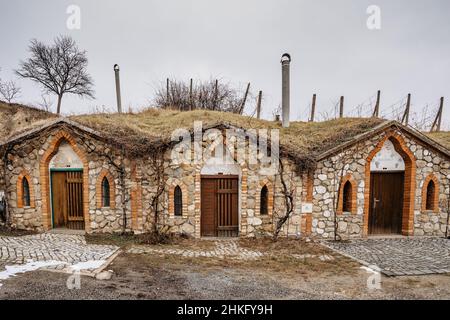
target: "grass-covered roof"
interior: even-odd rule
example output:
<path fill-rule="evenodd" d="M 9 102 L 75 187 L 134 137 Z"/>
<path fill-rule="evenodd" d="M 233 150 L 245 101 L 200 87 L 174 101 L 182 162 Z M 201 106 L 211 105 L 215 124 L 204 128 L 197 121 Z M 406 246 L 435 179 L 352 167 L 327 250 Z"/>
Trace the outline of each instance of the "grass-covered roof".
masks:
<path fill-rule="evenodd" d="M 249 129 L 280 129 L 280 141 L 282 149 L 294 157 L 301 158 L 311 158 L 330 148 L 334 147 L 342 143 L 350 141 L 356 136 L 366 132 L 386 121 L 374 118 L 344 118 L 321 122 L 291 122 L 290 128 L 282 128 L 279 122 L 260 120 L 251 117 L 230 113 L 200 110 L 184 112 L 153 109 L 149 109 L 135 114 L 101 114 L 74 116 L 70 119 L 105 135 L 115 139 L 122 144 L 126 145 L 135 144 L 142 147 L 147 144 L 166 144 L 170 142 L 172 132 L 176 129 L 181 128 L 193 130 L 194 121 L 202 121 L 203 128 L 207 128 L 221 125 Z"/>
<path fill-rule="evenodd" d="M 234 127 L 246 129 L 279 129 L 280 135 L 281 151 L 300 162 L 308 162 L 336 147 L 350 143 L 361 135 L 368 134 L 376 128 L 388 124 L 387 120 L 375 118 L 347 118 L 337 119 L 321 122 L 307 122 L 293 121 L 288 128 L 282 128 L 279 122 L 263 120 L 231 113 L 213 111 L 197 110 L 183 112 L 150 108 L 138 113 L 110 114 L 91 114 L 68 116 L 69 120 L 91 130 L 110 142 L 128 149 L 134 155 L 149 153 L 153 150 L 168 147 L 171 143 L 171 136 L 174 130 L 182 128 L 193 131 L 195 121 L 201 121 L 204 129 L 212 127 Z M 20 105 L 0 103 L 0 143 L 4 143 L 10 139 L 30 130 L 39 128 L 58 119 L 56 115 L 37 109 Z M 450 150 L 450 132 L 439 132 L 426 135 Z"/>

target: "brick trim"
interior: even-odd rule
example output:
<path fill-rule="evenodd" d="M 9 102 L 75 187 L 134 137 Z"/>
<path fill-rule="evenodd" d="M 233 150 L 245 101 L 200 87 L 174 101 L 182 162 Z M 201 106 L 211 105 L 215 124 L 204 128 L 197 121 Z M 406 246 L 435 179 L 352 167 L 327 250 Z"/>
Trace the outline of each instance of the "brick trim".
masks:
<path fill-rule="evenodd" d="M 169 217 L 172 218 L 187 218 L 188 214 L 188 190 L 186 185 L 179 180 L 177 179 L 173 179 L 167 184 L 168 194 L 168 202 L 169 200 L 168 207 Z M 175 216 L 174 195 L 175 189 L 178 185 L 179 186 L 182 192 L 182 216 Z"/>
<path fill-rule="evenodd" d="M 90 232 L 89 205 L 89 166 L 87 158 L 84 152 L 78 146 L 71 134 L 64 130 L 59 130 L 55 135 L 49 145 L 49 146 L 41 157 L 40 162 L 40 179 L 41 185 L 42 207 L 42 215 L 43 227 L 46 231 L 52 228 L 52 221 L 50 205 L 50 188 L 49 165 L 52 158 L 57 152 L 62 141 L 66 141 L 72 148 L 81 160 L 83 164 L 83 205 L 84 213 L 85 231 Z"/>
<path fill-rule="evenodd" d="M 140 169 L 136 161 L 132 161 L 131 176 L 132 185 L 130 193 L 131 207 L 131 229 L 137 231 L 140 229 L 143 229 L 143 213 L 142 190 L 142 186 L 141 182 L 142 178 L 142 174 Z"/>
<path fill-rule="evenodd" d="M 29 208 L 35 208 L 35 200 L 34 187 L 31 179 L 29 173 L 25 170 L 23 170 L 19 175 L 17 181 L 16 187 L 17 199 L 17 207 L 20 208 L 24 208 L 23 199 L 23 191 L 22 187 L 23 179 L 26 178 L 28 182 L 29 187 L 30 199 L 30 204 Z"/>
<path fill-rule="evenodd" d="M 107 208 L 113 209 L 115 209 L 116 205 L 115 200 L 116 199 L 115 194 L 116 189 L 115 186 L 115 180 L 107 169 L 103 169 L 100 173 L 97 178 L 96 185 L 96 201 L 97 207 L 98 209 L 105 208 L 103 205 L 103 192 L 102 183 L 105 176 L 109 183 L 110 191 L 110 206 Z"/>
<path fill-rule="evenodd" d="M 348 174 L 342 178 L 340 185 L 338 199 L 337 213 L 338 215 L 342 215 L 344 213 L 343 209 L 344 191 L 344 186 L 348 181 L 351 185 L 351 196 L 350 211 L 348 211 L 352 214 L 356 214 L 357 212 L 357 184 L 351 174 Z"/>
<path fill-rule="evenodd" d="M 414 155 L 408 148 L 402 136 L 393 131 L 388 131 L 384 137 L 380 141 L 375 148 L 371 151 L 366 160 L 365 171 L 364 211 L 364 222 L 363 235 L 367 237 L 368 233 L 369 214 L 371 177 L 370 164 L 373 158 L 381 149 L 388 138 L 393 144 L 396 151 L 401 155 L 404 160 L 405 164 L 404 189 L 404 194 L 402 216 L 402 235 L 413 235 L 414 227 L 414 206 L 415 194 L 416 172 L 416 160 Z"/>
<path fill-rule="evenodd" d="M 255 204 L 255 216 L 272 216 L 273 214 L 274 194 L 273 185 L 271 181 L 266 178 L 259 182 L 259 187 L 256 193 Z M 260 213 L 261 191 L 264 186 L 266 186 L 268 190 L 268 214 L 266 215 L 261 215 Z"/>
<path fill-rule="evenodd" d="M 302 202 L 313 203 L 313 198 L 314 176 L 314 171 L 309 171 L 302 175 Z M 307 236 L 311 235 L 312 231 L 312 213 L 301 213 L 301 232 Z"/>
<path fill-rule="evenodd" d="M 433 174 L 429 174 L 425 179 L 422 187 L 421 200 L 422 204 L 421 206 L 422 212 L 435 212 L 435 213 L 439 212 L 439 181 L 435 175 Z M 431 181 L 433 181 L 435 185 L 435 189 L 434 193 L 432 197 L 432 209 L 426 209 L 427 192 L 428 186 Z"/>

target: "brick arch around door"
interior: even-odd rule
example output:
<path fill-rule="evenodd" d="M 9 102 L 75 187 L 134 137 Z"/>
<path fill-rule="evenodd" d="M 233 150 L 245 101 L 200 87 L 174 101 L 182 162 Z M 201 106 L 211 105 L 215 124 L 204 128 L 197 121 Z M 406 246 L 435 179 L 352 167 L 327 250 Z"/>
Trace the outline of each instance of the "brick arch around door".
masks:
<path fill-rule="evenodd" d="M 414 209 L 416 177 L 416 163 L 415 158 L 411 151 L 408 148 L 402 136 L 394 132 L 387 132 L 385 136 L 370 153 L 366 159 L 365 172 L 364 212 L 364 235 L 367 236 L 369 234 L 370 206 L 373 201 L 371 201 L 372 189 L 374 176 L 371 175 L 371 162 L 374 157 L 381 149 L 386 141 L 388 140 L 393 143 L 395 151 L 401 155 L 405 163 L 404 177 L 402 182 L 403 188 L 403 192 L 401 210 L 401 234 L 406 235 L 412 235 L 414 226 Z"/>
<path fill-rule="evenodd" d="M 241 216 L 240 211 L 240 205 L 246 201 L 247 186 L 247 171 L 246 166 L 242 163 L 238 164 L 234 155 L 230 154 L 225 142 L 224 147 L 225 152 L 224 157 L 214 158 L 207 159 L 199 170 L 200 198 L 200 237 L 237 237 L 241 231 L 240 226 L 241 219 L 246 218 Z"/>
<path fill-rule="evenodd" d="M 83 169 L 81 177 L 82 181 L 82 203 L 84 226 L 84 228 L 88 233 L 90 229 L 89 216 L 88 189 L 89 184 L 88 165 L 87 157 L 81 148 L 77 144 L 74 137 L 69 133 L 64 130 L 60 130 L 55 135 L 51 141 L 49 146 L 45 151 L 40 160 L 40 177 L 42 201 L 42 216 L 43 226 L 46 231 L 52 228 L 51 196 L 50 187 L 50 170 L 49 165 L 54 155 L 58 152 L 60 144 L 64 141 L 68 143 L 81 160 L 83 164 Z"/>

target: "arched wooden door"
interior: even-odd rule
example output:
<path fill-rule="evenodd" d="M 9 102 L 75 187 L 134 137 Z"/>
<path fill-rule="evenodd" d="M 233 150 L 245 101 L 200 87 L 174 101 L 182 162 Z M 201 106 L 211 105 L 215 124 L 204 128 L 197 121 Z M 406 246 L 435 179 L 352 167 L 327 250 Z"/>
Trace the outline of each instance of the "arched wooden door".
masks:
<path fill-rule="evenodd" d="M 404 172 L 372 172 L 371 175 L 370 198 L 369 219 L 369 234 L 376 235 L 401 234 L 402 228 L 402 217 L 404 186 Z"/>
<path fill-rule="evenodd" d="M 51 192 L 53 224 L 53 228 L 64 228 L 80 230 L 84 230 L 85 227 L 84 222 L 83 189 L 83 173 L 82 169 L 70 170 L 57 170 L 53 169 L 51 172 Z"/>
<path fill-rule="evenodd" d="M 238 236 L 239 227 L 238 214 L 238 176 L 230 175 L 218 175 L 216 176 L 202 176 L 201 185 L 201 236 L 208 237 L 231 237 Z"/>

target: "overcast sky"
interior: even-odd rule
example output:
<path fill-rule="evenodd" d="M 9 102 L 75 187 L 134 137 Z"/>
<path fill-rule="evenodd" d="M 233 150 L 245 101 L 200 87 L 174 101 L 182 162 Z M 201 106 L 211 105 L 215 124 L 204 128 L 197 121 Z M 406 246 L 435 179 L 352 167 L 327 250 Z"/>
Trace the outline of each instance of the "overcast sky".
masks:
<path fill-rule="evenodd" d="M 418 113 L 428 104 L 427 117 L 432 118 L 442 95 L 446 97 L 443 120 L 445 129 L 450 129 L 450 1 L 354 0 L 277 1 L 273 0 L 196 0 L 122 1 L 0 0 L 0 77 L 4 80 L 16 79 L 24 89 L 20 101 L 24 103 L 37 103 L 40 99 L 40 87 L 30 81 L 15 78 L 13 71 L 21 60 L 28 57 L 27 49 L 30 39 L 35 38 L 49 44 L 58 34 L 72 35 L 81 49 L 87 50 L 89 62 L 88 70 L 95 81 L 95 100 L 84 100 L 74 97 L 64 99 L 62 108 L 64 113 L 84 113 L 93 110 L 96 105 L 116 108 L 113 65 L 119 63 L 121 71 L 123 107 L 137 109 L 151 104 L 155 87 L 167 77 L 182 79 L 203 79 L 216 78 L 243 86 L 250 81 L 254 92 L 262 90 L 264 94 L 263 117 L 270 118 L 281 101 L 281 76 L 280 57 L 285 52 L 291 53 L 291 120 L 307 120 L 312 94 L 318 94 L 318 113 L 334 115 L 333 104 L 344 94 L 346 114 L 356 114 L 358 104 L 364 104 L 363 114 L 370 114 L 377 89 L 382 91 L 381 107 L 384 115 L 392 114 L 392 106 L 412 92 L 412 110 Z M 69 30 L 65 24 L 69 16 L 66 11 L 70 4 L 78 5 L 81 10 L 81 29 Z M 366 12 L 369 5 L 377 5 L 381 10 L 381 30 L 369 30 L 366 23 L 369 16 Z M 247 111 L 251 111 L 256 103 L 252 100 L 248 102 Z"/>

